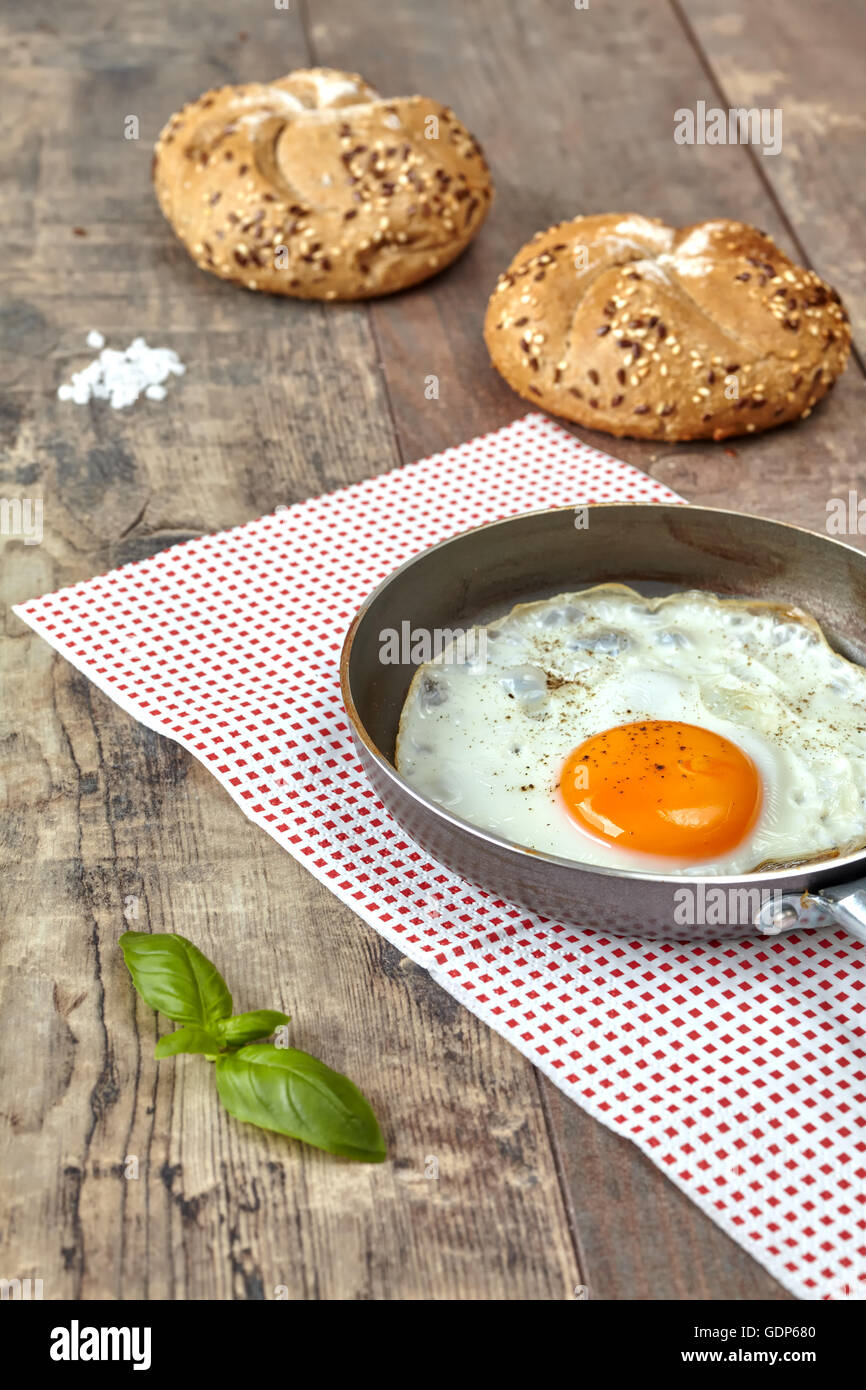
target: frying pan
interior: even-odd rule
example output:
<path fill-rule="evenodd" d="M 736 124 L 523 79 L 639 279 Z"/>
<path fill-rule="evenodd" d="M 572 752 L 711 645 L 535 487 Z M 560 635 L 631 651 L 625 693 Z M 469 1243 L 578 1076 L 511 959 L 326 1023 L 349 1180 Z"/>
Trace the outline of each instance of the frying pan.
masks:
<path fill-rule="evenodd" d="M 866 942 L 866 851 L 753 875 L 698 878 L 608 869 L 535 852 L 473 826 L 419 794 L 397 773 L 393 760 L 400 714 L 415 666 L 383 663 L 380 656 L 384 630 L 453 630 L 491 621 L 521 603 L 618 580 L 651 595 L 690 588 L 799 606 L 814 614 L 832 646 L 845 657 L 866 666 L 866 556 L 852 547 L 794 526 L 724 510 L 674 504 L 620 503 L 581 507 L 581 526 L 572 507 L 523 514 L 460 534 L 413 557 L 387 578 L 363 604 L 346 635 L 341 662 L 342 692 L 358 754 L 377 795 L 398 822 L 428 854 L 487 893 L 555 921 L 633 937 L 690 940 L 777 934 L 797 928 L 839 925 Z"/>

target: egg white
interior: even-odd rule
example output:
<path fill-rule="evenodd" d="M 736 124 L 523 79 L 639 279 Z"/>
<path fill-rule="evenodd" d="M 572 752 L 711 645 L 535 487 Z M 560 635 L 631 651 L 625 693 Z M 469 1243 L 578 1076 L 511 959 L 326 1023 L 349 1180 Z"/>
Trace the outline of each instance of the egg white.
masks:
<path fill-rule="evenodd" d="M 609 585 L 520 606 L 464 644 L 452 644 L 416 673 L 401 716 L 396 755 L 397 769 L 415 789 L 470 823 L 518 845 L 584 863 L 670 874 L 738 874 L 852 852 L 866 845 L 866 670 L 833 653 L 812 617 L 781 605 L 722 599 L 698 590 L 649 600 L 623 585 Z M 643 719 L 683 721 L 723 735 L 752 758 L 762 779 L 763 801 L 751 833 L 726 856 L 697 864 L 628 851 L 590 835 L 569 815 L 557 786 L 565 759 L 585 739 L 604 730 Z"/>

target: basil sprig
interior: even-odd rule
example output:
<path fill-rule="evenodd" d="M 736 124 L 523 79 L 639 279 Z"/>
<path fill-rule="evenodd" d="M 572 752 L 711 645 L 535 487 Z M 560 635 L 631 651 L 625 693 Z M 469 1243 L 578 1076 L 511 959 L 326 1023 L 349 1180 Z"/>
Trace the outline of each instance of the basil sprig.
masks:
<path fill-rule="evenodd" d="M 214 1061 L 218 1094 L 226 1110 L 237 1119 L 292 1137 L 331 1153 L 364 1162 L 382 1162 L 386 1156 L 384 1142 L 374 1114 L 367 1100 L 351 1081 L 305 1052 L 260 1041 L 291 1020 L 280 1011 L 258 1010 L 232 1015 L 232 997 L 218 969 L 189 941 L 179 934 L 153 934 L 129 931 L 120 936 L 120 944 L 136 990 L 147 1003 L 183 1026 L 160 1038 L 154 1051 L 157 1059 L 183 1053 L 200 1054 Z"/>

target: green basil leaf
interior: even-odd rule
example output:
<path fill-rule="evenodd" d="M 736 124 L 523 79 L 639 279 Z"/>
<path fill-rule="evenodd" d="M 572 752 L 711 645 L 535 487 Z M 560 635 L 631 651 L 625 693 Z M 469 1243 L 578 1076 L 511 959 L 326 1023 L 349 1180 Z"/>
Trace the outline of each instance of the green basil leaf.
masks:
<path fill-rule="evenodd" d="M 269 1010 L 258 1010 L 244 1013 L 220 1020 L 216 1027 L 225 1045 L 238 1046 L 271 1036 L 279 1026 L 290 1022 L 290 1017 L 281 1012 Z"/>
<path fill-rule="evenodd" d="M 365 1162 L 382 1162 L 385 1157 L 385 1144 L 372 1109 L 357 1087 L 349 1080 L 305 1052 L 256 1043 L 219 1056 L 216 1065 L 217 1088 L 224 1107 L 239 1120 L 295 1138 L 329 1152 Z"/>
<path fill-rule="evenodd" d="M 182 1053 L 216 1056 L 220 1052 L 221 1041 L 216 1035 L 196 1026 L 182 1026 L 173 1032 L 165 1035 L 158 1040 L 154 1054 L 157 1059 Z"/>
<path fill-rule="evenodd" d="M 232 999 L 225 981 L 213 965 L 194 945 L 181 935 L 170 933 L 153 934 L 129 931 L 123 934 L 119 941 L 136 990 L 148 1004 L 176 1022 L 208 1028 L 232 1013 Z"/>

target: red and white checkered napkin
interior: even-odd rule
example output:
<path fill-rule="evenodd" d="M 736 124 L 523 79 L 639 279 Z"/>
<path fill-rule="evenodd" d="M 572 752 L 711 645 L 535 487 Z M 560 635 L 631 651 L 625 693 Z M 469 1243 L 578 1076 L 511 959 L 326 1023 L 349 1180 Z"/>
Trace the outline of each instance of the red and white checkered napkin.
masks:
<path fill-rule="evenodd" d="M 590 501 L 679 499 L 629 466 L 586 446 L 540 415 L 531 415 L 493 434 L 329 496 L 315 498 L 225 533 L 193 540 L 149 559 L 17 608 L 20 616 L 136 719 L 177 740 L 204 762 L 245 811 L 338 896 L 482 1019 L 498 1030 L 590 1113 L 639 1145 L 688 1195 L 795 1293 L 808 1298 L 862 1297 L 866 1289 L 863 1111 L 862 948 L 837 929 L 719 946 L 632 942 L 539 920 L 460 881 L 415 846 L 378 803 L 357 762 L 339 692 L 338 661 L 342 638 L 361 599 L 396 565 L 432 543 L 476 524 L 532 509 Z"/>

